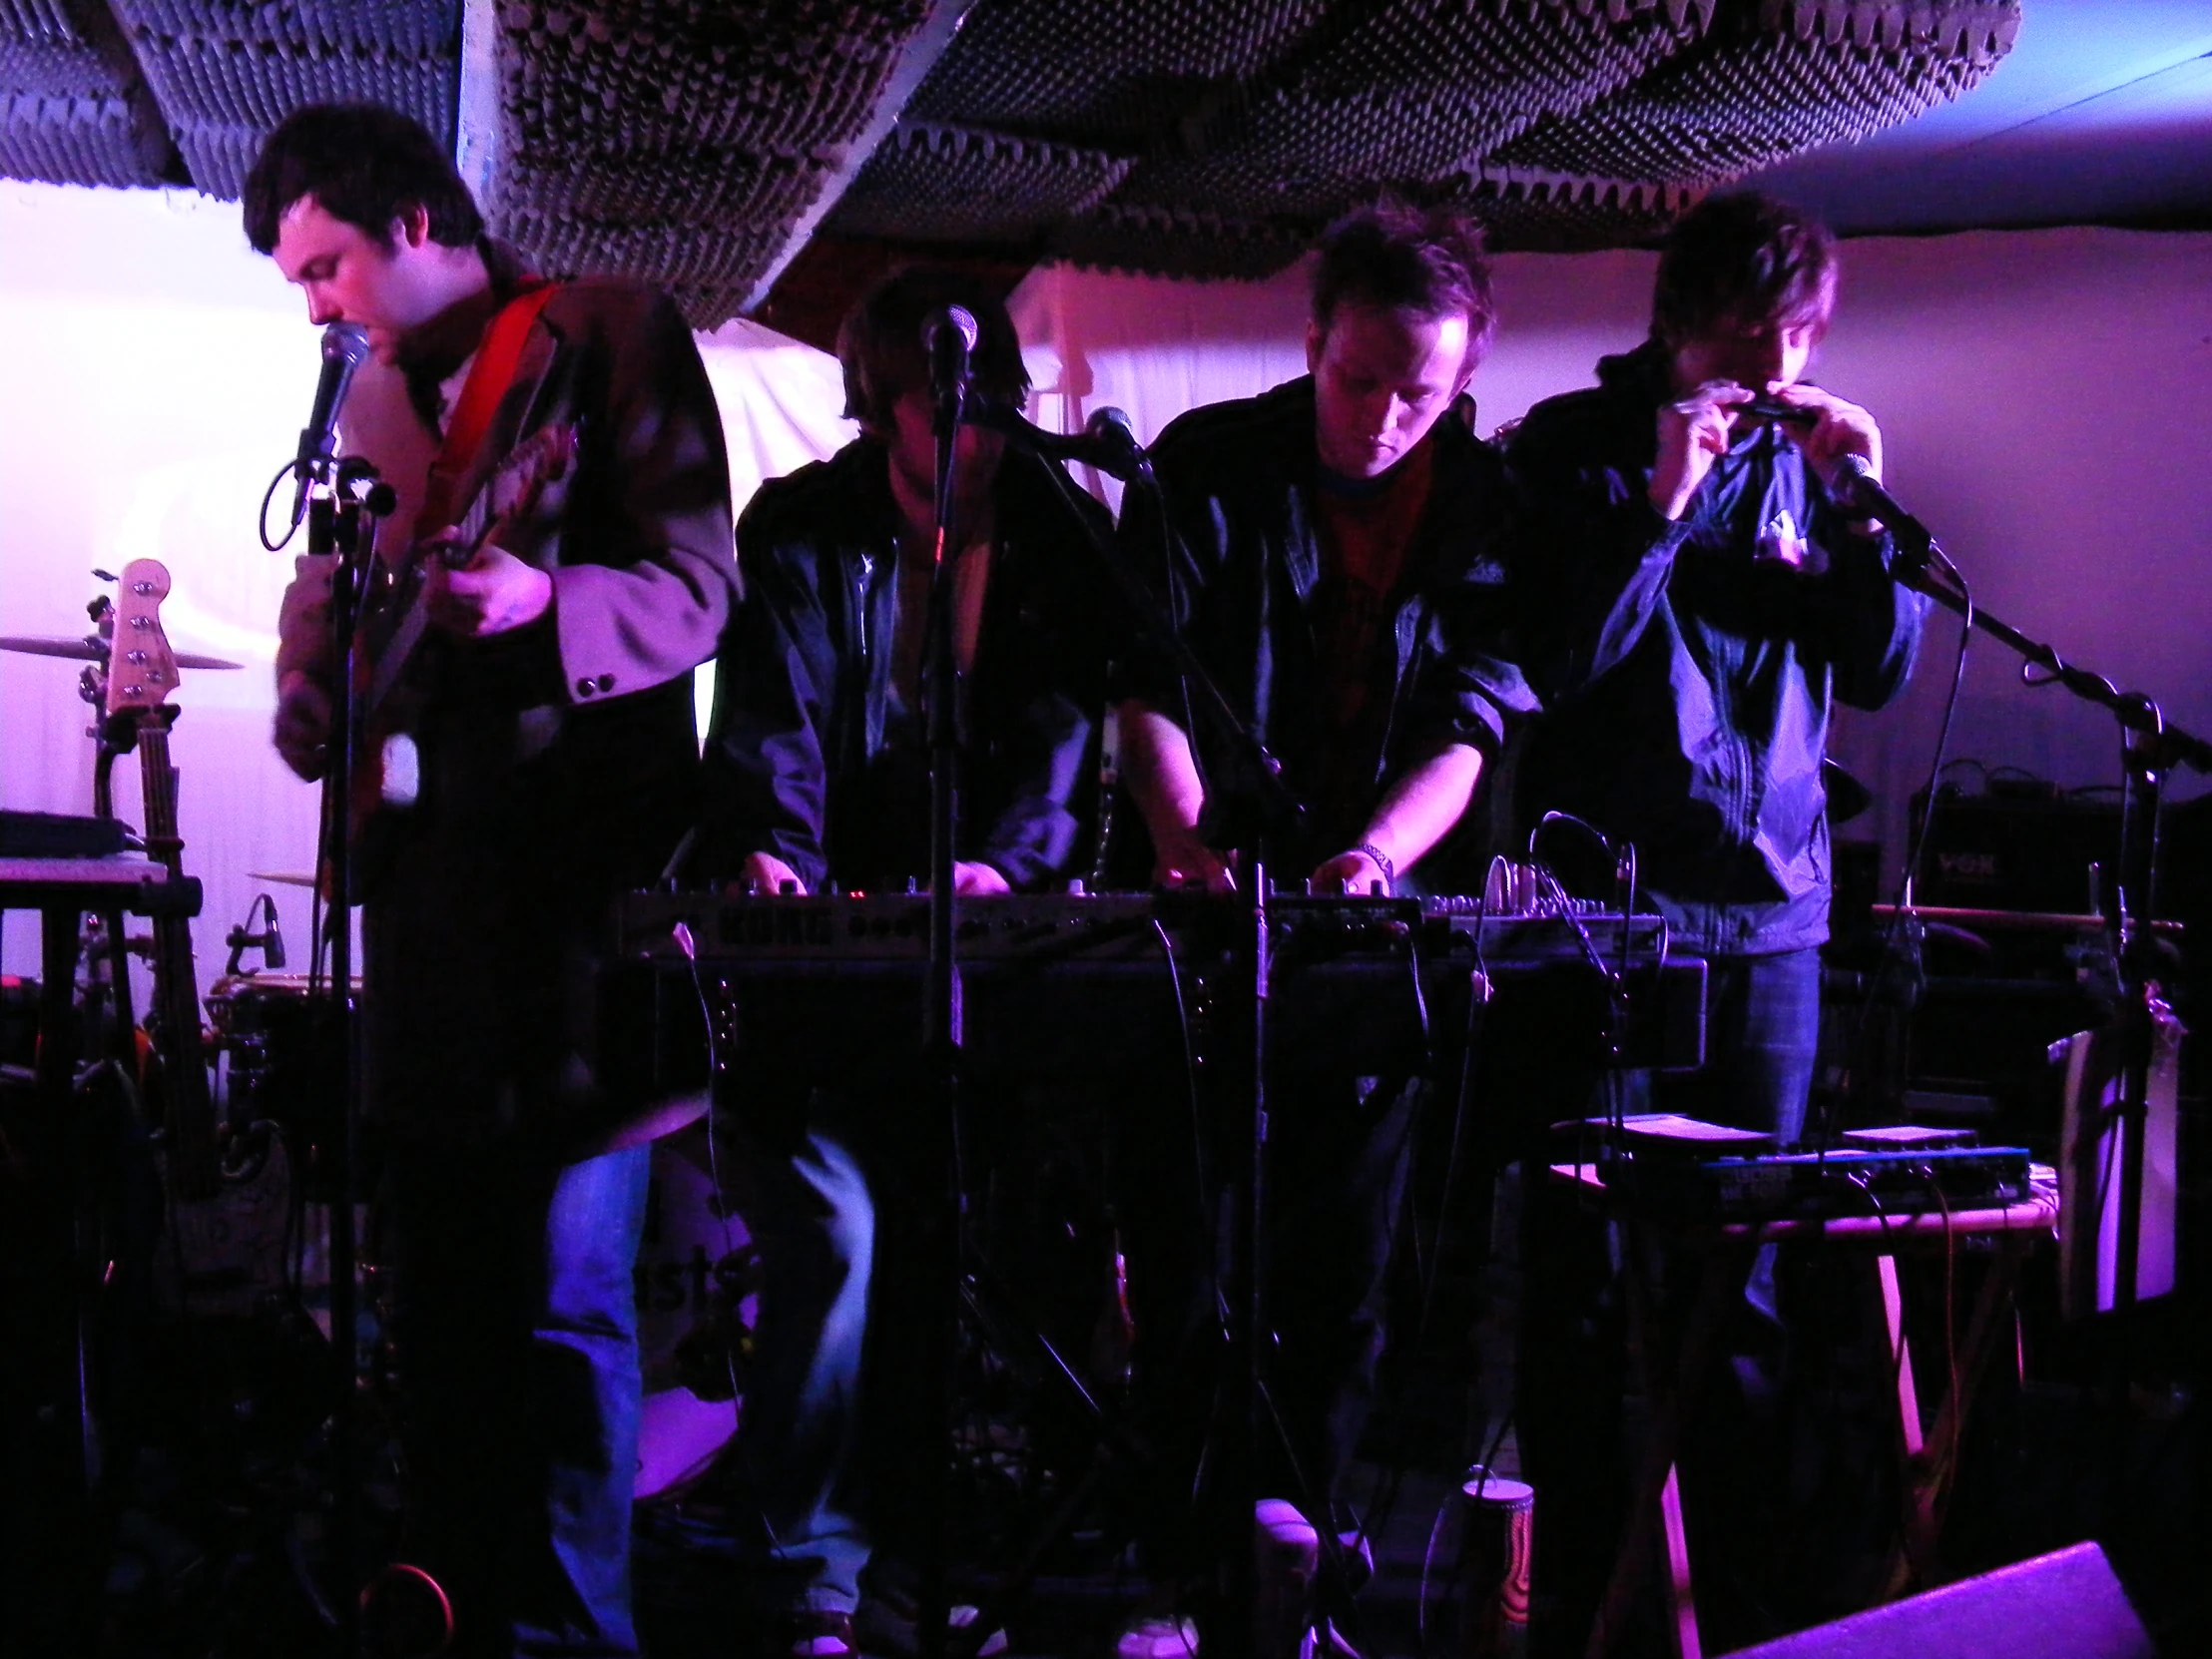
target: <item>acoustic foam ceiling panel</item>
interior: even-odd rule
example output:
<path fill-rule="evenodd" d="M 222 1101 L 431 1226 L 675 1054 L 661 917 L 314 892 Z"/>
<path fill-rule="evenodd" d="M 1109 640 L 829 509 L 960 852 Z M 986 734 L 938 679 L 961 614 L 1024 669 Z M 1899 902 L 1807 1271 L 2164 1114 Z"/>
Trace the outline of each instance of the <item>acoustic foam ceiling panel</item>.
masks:
<path fill-rule="evenodd" d="M 1094 264 L 1181 275 L 1263 275 L 1292 260 L 1331 216 L 1382 189 L 1474 206 L 1501 247 L 1578 247 L 1646 239 L 1697 192 L 1799 148 L 1872 133 L 1971 87 L 2011 46 L 2019 0 L 976 0 L 864 167 L 851 148 L 883 124 L 963 0 L 487 0 L 496 71 L 491 220 L 549 272 L 622 271 L 668 282 L 706 326 L 744 302 L 837 184 L 830 244 L 941 248 L 1017 264 L 1042 250 Z M 76 183 L 153 184 L 188 171 L 203 191 L 235 196 L 262 135 L 309 99 L 373 99 L 406 111 L 449 140 L 459 93 L 460 0 L 0 0 L 0 172 Z"/>
<path fill-rule="evenodd" d="M 0 176 L 59 184 L 128 187 L 180 182 L 181 168 L 158 107 L 103 0 L 0 0 Z"/>
<path fill-rule="evenodd" d="M 459 0 L 320 0 L 288 4 L 258 0 L 110 0 L 199 190 L 225 199 L 238 197 L 262 138 L 295 107 L 314 102 L 372 101 L 402 111 L 450 144 L 458 85 Z"/>
<path fill-rule="evenodd" d="M 506 161 L 493 211 L 495 225 L 548 271 L 614 270 L 655 278 L 675 288 L 695 322 L 710 327 L 727 316 L 771 263 L 868 120 L 899 54 L 929 9 L 919 0 L 867 7 L 833 0 L 622 0 L 587 7 L 511 0 L 499 10 L 501 152 Z"/>
<path fill-rule="evenodd" d="M 1111 191 L 1131 169 L 1131 160 L 1102 151 L 924 122 L 901 121 L 840 199 L 828 225 L 836 234 L 918 241 L 1019 242 L 1068 217 L 1080 215 Z"/>
<path fill-rule="evenodd" d="M 1169 154 L 1138 168 L 1115 200 L 1206 207 L 1223 214 L 1324 222 L 1382 186 L 1418 187 L 1471 164 L 1546 115 L 1580 109 L 1631 81 L 1696 37 L 1710 14 L 1710 1 L 1628 0 L 1610 6 L 1589 0 L 1519 0 L 1487 5 L 1460 0 L 1388 0 L 1370 9 L 1342 7 L 1327 30 L 1316 30 L 1284 71 L 1215 119 L 1186 155 Z"/>
<path fill-rule="evenodd" d="M 1343 9 L 1343 0 L 1183 0 L 1174 4 L 1112 4 L 1099 0 L 980 0 L 964 17 L 958 37 L 924 81 L 905 114 L 918 121 L 963 124 L 1141 152 L 1190 116 L 1242 95 L 1242 89 L 1274 68 L 1334 12 Z"/>
<path fill-rule="evenodd" d="M 1072 0 L 982 0 L 909 109 L 906 123 L 1034 134 L 1132 162 L 1123 179 L 1094 204 L 1043 224 L 1045 246 L 1080 263 L 1182 275 L 1261 275 L 1286 263 L 1334 216 L 1387 188 L 1415 199 L 1460 201 L 1484 217 L 1499 247 L 1568 249 L 1645 240 L 1662 229 L 1695 194 L 1789 152 L 1887 127 L 1972 86 L 2009 47 L 2017 25 L 2017 0 L 1341 0 L 1325 6 L 1218 1 L 1131 18 L 1126 7 L 1085 7 Z M 897 134 L 890 143 L 906 238 L 930 241 L 929 211 L 952 198 L 1000 201 L 1000 224 L 1029 231 L 1048 211 L 1012 161 L 973 143 L 953 157 Z M 946 214 L 962 239 L 978 234 L 978 217 Z"/>
<path fill-rule="evenodd" d="M 1582 178 L 1536 172 L 1503 170 L 1451 181 L 1429 198 L 1464 208 L 1484 225 L 1492 247 L 1576 251 L 1619 246 L 1653 239 L 1698 198 L 1691 186 Z"/>
<path fill-rule="evenodd" d="M 1260 278 L 1294 262 L 1312 243 L 1311 233 L 1303 227 L 1227 218 L 1212 213 L 1152 205 L 1107 203 L 1090 214 L 1069 220 L 1050 235 L 1049 252 L 1077 265 L 1165 276 L 1207 278 Z"/>
<path fill-rule="evenodd" d="M 1499 165 L 1649 181 L 1719 183 L 1816 144 L 1858 139 L 1911 118 L 1971 88 L 2010 49 L 2021 18 L 2018 0 L 1723 0 L 1721 13 L 1703 39 L 1650 77 L 1580 112 L 1544 122 L 1490 158 Z"/>

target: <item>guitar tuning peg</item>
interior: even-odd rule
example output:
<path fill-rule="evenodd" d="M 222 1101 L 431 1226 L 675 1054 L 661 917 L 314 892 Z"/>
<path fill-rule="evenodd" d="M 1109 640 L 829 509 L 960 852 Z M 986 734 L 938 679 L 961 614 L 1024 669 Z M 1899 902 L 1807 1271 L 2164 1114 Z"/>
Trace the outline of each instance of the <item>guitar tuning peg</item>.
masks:
<path fill-rule="evenodd" d="M 96 567 L 90 572 L 99 580 L 112 583 L 120 579 L 113 573 Z"/>

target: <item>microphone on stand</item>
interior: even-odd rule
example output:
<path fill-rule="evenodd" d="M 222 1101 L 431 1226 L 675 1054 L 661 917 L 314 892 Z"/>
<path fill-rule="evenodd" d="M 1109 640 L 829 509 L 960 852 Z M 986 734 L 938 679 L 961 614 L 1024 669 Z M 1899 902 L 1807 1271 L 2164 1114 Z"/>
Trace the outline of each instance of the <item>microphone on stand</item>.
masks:
<path fill-rule="evenodd" d="M 1912 555 L 1915 567 L 1926 562 L 1935 547 L 1934 535 L 1913 514 L 1906 510 L 1873 474 L 1871 462 L 1862 455 L 1848 453 L 1840 457 L 1830 491 L 1841 506 L 1868 519 L 1879 519 L 1890 531 L 1894 540 Z"/>
<path fill-rule="evenodd" d="M 959 305 L 946 305 L 931 312 L 923 324 L 923 345 L 929 366 L 930 386 L 933 397 L 941 405 L 954 395 L 964 394 L 969 380 L 970 357 L 980 334 L 973 314 Z"/>
<path fill-rule="evenodd" d="M 1137 438 L 1128 416 L 1116 407 L 1101 407 L 1091 415 L 1081 433 L 1053 434 L 1031 423 L 1006 404 L 980 400 L 970 404 L 963 415 L 964 422 L 1000 433 L 1017 445 L 1044 458 L 1087 464 L 1126 482 L 1150 474 L 1149 456 Z"/>
<path fill-rule="evenodd" d="M 310 483 L 333 457 L 336 421 L 354 373 L 369 353 L 368 333 L 358 323 L 333 322 L 324 329 L 321 341 L 321 366 L 307 425 L 301 430 L 294 465 L 296 488 L 292 517 L 295 523 L 303 512 Z"/>
<path fill-rule="evenodd" d="M 279 927 L 276 908 L 273 900 L 265 894 L 266 931 L 264 937 L 264 952 L 265 966 L 272 971 L 282 970 L 286 964 L 286 955 Z"/>

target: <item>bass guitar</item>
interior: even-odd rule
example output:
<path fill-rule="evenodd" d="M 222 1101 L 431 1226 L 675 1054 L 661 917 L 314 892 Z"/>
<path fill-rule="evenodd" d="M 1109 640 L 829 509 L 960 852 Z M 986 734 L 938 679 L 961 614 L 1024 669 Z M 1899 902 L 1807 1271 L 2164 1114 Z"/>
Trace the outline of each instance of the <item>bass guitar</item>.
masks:
<path fill-rule="evenodd" d="M 117 585 L 104 708 L 110 722 L 125 721 L 141 757 L 145 843 L 148 853 L 182 877 L 184 844 L 178 830 L 178 772 L 171 759 L 168 736 L 179 711 L 167 701 L 179 682 L 179 666 L 160 623 L 160 606 L 171 590 L 171 575 L 161 562 L 144 558 L 125 565 Z M 212 1197 L 220 1183 L 216 1110 L 201 1022 L 190 920 L 170 913 L 152 918 L 155 995 L 148 1022 L 154 1043 L 153 1091 L 160 1099 L 170 1183 L 176 1199 L 194 1201 Z"/>

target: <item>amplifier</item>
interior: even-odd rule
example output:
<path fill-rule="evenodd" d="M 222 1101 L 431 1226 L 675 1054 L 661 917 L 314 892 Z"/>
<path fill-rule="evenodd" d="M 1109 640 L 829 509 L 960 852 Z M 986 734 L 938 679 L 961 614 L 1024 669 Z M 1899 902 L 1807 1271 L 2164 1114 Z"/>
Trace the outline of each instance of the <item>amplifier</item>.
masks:
<path fill-rule="evenodd" d="M 1939 791 L 1927 846 L 1915 883 L 1915 901 L 1928 905 L 2076 913 L 2096 910 L 2099 896 L 2092 891 L 2088 865 L 2098 863 L 2108 881 L 2115 873 L 2119 847 L 2119 809 L 2114 801 L 2061 796 L 2053 790 L 1959 794 Z M 1910 827 L 1917 837 L 1928 809 L 1925 791 L 1913 797 Z"/>
<path fill-rule="evenodd" d="M 1854 1216 L 1906 1216 L 1949 1210 L 1994 1208 L 2025 1201 L 2030 1196 L 2028 1151 L 2020 1147 L 1976 1147 L 1888 1152 L 1852 1150 L 1705 1160 L 1675 1155 L 1633 1155 L 1602 1165 L 1605 1183 L 1675 1221 L 1725 1224 Z"/>

